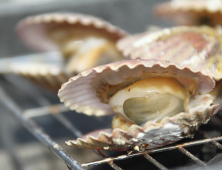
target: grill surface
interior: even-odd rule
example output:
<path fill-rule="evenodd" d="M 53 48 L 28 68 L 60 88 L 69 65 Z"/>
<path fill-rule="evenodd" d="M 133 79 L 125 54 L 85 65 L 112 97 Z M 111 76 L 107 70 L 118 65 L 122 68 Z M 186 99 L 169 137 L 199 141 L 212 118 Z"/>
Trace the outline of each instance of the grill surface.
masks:
<path fill-rule="evenodd" d="M 213 130 L 211 126 L 214 122 L 220 118 L 220 114 L 211 121 L 209 125 L 205 125 L 196 133 L 198 133 L 194 139 L 185 139 L 174 145 L 162 148 L 150 150 L 144 152 L 127 154 L 123 152 L 111 152 L 114 156 L 105 156 L 105 154 L 100 151 L 96 150 L 94 151 L 101 159 L 99 160 L 80 164 L 57 143 L 50 137 L 38 126 L 34 120 L 37 117 L 43 117 L 49 114 L 67 128 L 71 133 L 79 138 L 82 134 L 80 130 L 73 125 L 65 115 L 61 114 L 62 112 L 69 111 L 61 104 L 56 104 L 52 105 L 50 100 L 41 93 L 38 88 L 26 81 L 22 78 L 10 75 L 4 75 L 6 76 L 0 80 L 3 82 L 0 88 L 0 102 L 8 108 L 13 116 L 41 142 L 53 153 L 58 157 L 72 170 L 79 170 L 90 167 L 96 166 L 99 168 L 103 168 L 103 166 L 97 166 L 102 164 L 109 164 L 114 170 L 129 169 L 133 169 L 139 167 L 142 169 L 148 166 L 144 160 L 138 165 L 134 164 L 131 168 L 127 166 L 127 159 L 135 163 L 143 157 L 153 165 L 149 169 L 159 169 L 164 170 L 173 168 L 178 166 L 177 161 L 182 161 L 185 166 L 198 168 L 199 167 L 205 167 L 209 168 L 216 163 L 218 164 L 222 161 L 221 156 L 222 145 L 218 142 L 222 141 L 222 136 L 216 137 L 210 137 L 207 135 L 215 135 L 212 133 L 208 133 L 209 128 Z M 19 90 L 23 92 L 29 97 L 34 99 L 41 107 L 23 110 L 10 96 L 7 91 L 8 83 L 9 83 Z M 213 154 L 209 152 L 209 147 L 213 146 L 217 151 L 209 158 L 204 158 L 208 154 Z M 171 161 L 175 159 L 175 163 L 166 163 L 166 160 Z M 186 155 L 185 159 L 180 156 L 182 155 Z M 175 154 L 180 158 L 179 159 L 175 158 Z M 105 153 L 109 155 L 109 151 Z M 206 151 L 203 150 L 204 146 Z M 102 119 L 97 121 L 103 121 Z M 169 154 L 169 157 L 165 154 Z"/>

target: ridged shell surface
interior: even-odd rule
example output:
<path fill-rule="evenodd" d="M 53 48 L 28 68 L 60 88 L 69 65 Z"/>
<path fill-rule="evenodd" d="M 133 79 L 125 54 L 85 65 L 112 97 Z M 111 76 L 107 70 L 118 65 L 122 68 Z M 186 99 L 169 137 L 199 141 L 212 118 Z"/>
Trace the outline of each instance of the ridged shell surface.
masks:
<path fill-rule="evenodd" d="M 192 70 L 188 68 L 175 63 L 169 61 L 149 60 L 126 60 L 118 62 L 100 66 L 94 68 L 83 72 L 76 76 L 71 78 L 67 83 L 63 84 L 58 94 L 62 102 L 69 108 L 78 112 L 82 112 L 89 115 L 95 115 L 99 116 L 102 115 L 115 114 L 115 113 L 108 104 L 105 104 L 100 101 L 101 100 L 100 91 L 103 91 L 103 86 L 105 89 L 105 85 L 117 85 L 122 83 L 127 80 L 138 79 L 143 76 L 147 73 L 154 73 L 160 75 L 162 74 L 179 75 L 182 77 L 186 77 L 189 79 L 193 79 L 197 84 L 196 93 L 204 94 L 212 90 L 215 84 L 209 76 L 205 76 L 197 70 Z M 99 95 L 100 99 L 97 97 Z"/>
<path fill-rule="evenodd" d="M 150 149 L 173 143 L 185 137 L 191 137 L 195 131 L 201 124 L 206 123 L 209 118 L 217 107 L 218 106 L 212 104 L 212 98 L 207 93 L 214 88 L 214 80 L 208 76 L 202 74 L 201 72 L 192 70 L 186 67 L 168 61 L 152 60 L 130 60 L 128 61 L 123 61 L 106 65 L 100 66 L 84 72 L 72 78 L 68 82 L 63 85 L 59 92 L 59 96 L 66 106 L 89 115 L 98 115 L 96 116 L 111 114 L 115 114 L 113 111 L 103 98 L 98 91 L 105 90 L 105 87 L 117 85 L 121 86 L 122 83 L 131 80 L 137 80 L 141 77 L 150 73 L 154 73 L 158 76 L 163 76 L 166 74 L 172 76 L 177 76 L 195 81 L 197 86 L 194 97 L 190 99 L 189 108 L 189 113 L 182 112 L 172 117 L 166 117 L 157 123 L 149 121 L 143 126 L 136 125 L 134 124 L 126 131 L 116 128 L 113 130 L 109 129 L 105 130 L 101 130 L 87 135 L 74 141 L 68 141 L 66 145 L 94 149 L 117 150 L 133 150 L 142 151 L 145 149 Z M 102 104 L 100 100 L 104 102 Z"/>
<path fill-rule="evenodd" d="M 205 124 L 218 106 L 212 105 L 212 100 L 210 96 L 206 95 L 198 99 L 199 106 L 191 107 L 190 113 L 181 113 L 176 115 L 176 116 L 164 118 L 161 122 L 156 123 L 148 121 L 144 127 L 133 125 L 126 131 L 117 128 L 113 130 L 111 129 L 101 130 L 88 134 L 82 138 L 78 138 L 77 140 L 71 140 L 66 142 L 67 145 L 82 148 L 94 149 L 105 150 L 126 150 L 143 151 L 146 149 L 152 149 L 160 147 L 171 144 L 180 140 L 186 137 L 193 137 L 194 133 L 198 128 L 201 124 Z"/>
<path fill-rule="evenodd" d="M 103 20 L 89 15 L 73 13 L 50 13 L 28 17 L 25 19 L 19 22 L 16 29 L 18 34 L 21 38 L 26 44 L 34 49 L 44 51 L 48 51 L 59 50 L 60 46 L 59 41 L 62 41 L 64 39 L 69 38 L 68 30 L 75 33 L 75 29 L 82 29 L 80 30 L 95 32 L 107 38 L 115 41 L 121 37 L 122 37 L 128 34 L 119 28 Z M 50 38 L 50 32 L 55 31 L 53 30 L 57 30 L 61 31 L 55 35 L 59 42 L 56 42 Z"/>
<path fill-rule="evenodd" d="M 32 55 L 22 56 L 10 58 L 0 59 L 0 64 L 1 68 L 0 72 L 3 73 L 16 74 L 26 78 L 37 84 L 57 93 L 62 84 L 68 80 L 71 76 L 64 68 L 63 62 L 63 58 L 60 53 L 54 52 L 49 53 L 37 54 Z"/>
<path fill-rule="evenodd" d="M 28 64 L 23 64 L 19 63 L 21 64 L 13 64 L 10 72 L 21 76 L 45 88 L 56 93 L 57 93 L 63 83 L 67 81 L 70 77 L 72 75 L 70 75 L 65 71 L 63 67 L 56 66 L 56 65 L 36 64 L 31 63 L 27 65 Z"/>
<path fill-rule="evenodd" d="M 117 46 L 123 53 L 127 57 L 134 59 L 138 58 L 147 59 L 168 60 L 174 62 L 179 63 L 184 66 L 188 66 L 193 69 L 202 70 L 205 74 L 209 74 L 215 78 L 216 80 L 220 80 L 222 77 L 222 56 L 221 58 L 222 50 L 222 45 L 221 28 L 215 29 L 207 26 L 195 27 L 190 27 L 182 26 L 162 30 L 151 33 L 150 32 L 139 35 L 130 36 L 122 39 L 118 42 Z"/>
<path fill-rule="evenodd" d="M 163 3 L 156 6 L 155 5 L 154 11 L 157 15 L 166 18 L 173 20 L 178 24 L 185 25 L 209 25 L 211 26 L 222 25 L 222 1 L 220 0 L 171 0 L 173 1 Z"/>

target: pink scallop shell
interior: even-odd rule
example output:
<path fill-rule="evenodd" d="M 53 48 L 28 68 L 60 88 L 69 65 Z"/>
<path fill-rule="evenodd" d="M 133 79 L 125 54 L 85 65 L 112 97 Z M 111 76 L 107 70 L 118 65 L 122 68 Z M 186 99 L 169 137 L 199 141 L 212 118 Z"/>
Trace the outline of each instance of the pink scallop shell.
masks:
<path fill-rule="evenodd" d="M 164 18 L 168 18 L 174 21 L 178 24 L 183 25 L 196 25 L 201 24 L 201 19 L 207 18 L 209 23 L 211 26 L 215 26 L 219 24 L 222 25 L 222 20 L 221 22 L 222 16 L 222 2 L 217 0 L 172 0 L 169 2 L 165 2 L 158 5 L 154 7 L 154 10 L 155 14 L 159 16 Z"/>
<path fill-rule="evenodd" d="M 125 57 L 129 57 L 133 59 L 139 58 L 146 59 L 169 60 L 180 64 L 186 66 L 200 70 L 205 74 L 209 74 L 217 80 L 220 80 L 222 77 L 222 71 L 220 68 L 221 63 L 222 45 L 222 40 L 221 36 L 220 29 L 216 29 L 205 26 L 199 27 L 190 27 L 182 26 L 180 27 L 167 28 L 159 31 L 143 33 L 139 35 L 130 36 L 122 39 L 117 43 L 117 47 L 122 51 Z"/>
<path fill-rule="evenodd" d="M 60 50 L 60 49 L 59 45 L 52 41 L 48 36 L 46 32 L 46 28 L 52 26 L 56 28 L 58 26 L 64 24 L 68 27 L 73 27 L 73 30 L 75 30 L 75 27 L 80 26 L 84 30 L 85 28 L 97 31 L 97 32 L 101 32 L 102 35 L 107 35 L 111 39 L 116 41 L 118 39 L 126 35 L 127 35 L 127 33 L 121 29 L 101 19 L 89 15 L 73 13 L 47 13 L 49 14 L 44 14 L 33 16 L 28 17 L 19 22 L 16 28 L 16 30 L 21 39 L 29 46 L 35 49 L 42 51 L 49 51 Z"/>
<path fill-rule="evenodd" d="M 191 69 L 187 67 L 168 61 L 148 60 L 141 60 L 127 60 L 118 62 L 96 67 L 92 69 L 85 71 L 74 77 L 70 79 L 67 83 L 63 84 L 58 94 L 62 102 L 68 107 L 79 112 L 83 112 L 88 115 L 100 115 L 115 114 L 109 105 L 100 102 L 100 100 L 97 96 L 96 90 L 93 88 L 99 89 L 102 84 L 106 84 L 115 85 L 125 81 L 126 79 L 134 77 L 134 78 L 139 77 L 145 73 L 153 72 L 158 74 L 162 74 L 167 73 L 174 75 L 178 75 L 192 79 L 198 82 L 196 93 L 204 94 L 210 91 L 214 88 L 214 81 L 208 76 L 203 75 L 202 73 L 197 70 Z"/>
<path fill-rule="evenodd" d="M 190 108 L 191 109 L 190 113 L 180 113 L 172 117 L 167 117 L 162 120 L 158 123 L 148 121 L 144 127 L 141 127 L 137 125 L 132 125 L 126 132 L 118 128 L 113 130 L 111 129 L 104 129 L 93 132 L 75 140 L 70 140 L 66 142 L 67 145 L 82 148 L 104 150 L 126 150 L 143 151 L 146 149 L 152 149 L 164 146 L 178 141 L 186 137 L 193 137 L 194 133 L 198 128 L 201 124 L 205 124 L 218 106 L 211 105 L 212 101 L 211 97 L 208 95 L 203 95 L 196 101 L 200 104 Z"/>
<path fill-rule="evenodd" d="M 157 123 L 149 121 L 142 127 L 134 124 L 126 131 L 117 128 L 112 131 L 111 129 L 98 131 L 73 141 L 73 140 L 67 142 L 67 145 L 83 148 L 113 150 L 135 150 L 142 151 L 145 149 L 150 149 L 159 147 L 173 143 L 185 137 L 192 137 L 194 133 L 200 125 L 207 122 L 217 107 L 217 105 L 213 105 L 211 95 L 205 94 L 214 88 L 214 83 L 213 79 L 206 75 L 203 75 L 201 72 L 192 70 L 187 67 L 181 66 L 178 64 L 166 61 L 150 60 L 138 60 L 123 61 L 97 67 L 86 71 L 72 78 L 68 82 L 63 85 L 59 92 L 60 100 L 64 102 L 66 106 L 89 115 L 94 115 L 98 116 L 110 114 L 115 114 L 108 104 L 101 103 L 97 96 L 95 87 L 99 88 L 102 83 L 113 85 L 119 84 L 131 77 L 137 78 L 146 73 L 151 73 L 162 74 L 166 73 L 195 80 L 197 83 L 196 95 L 190 99 L 189 106 L 190 113 L 182 112 L 172 117 L 167 117 Z"/>

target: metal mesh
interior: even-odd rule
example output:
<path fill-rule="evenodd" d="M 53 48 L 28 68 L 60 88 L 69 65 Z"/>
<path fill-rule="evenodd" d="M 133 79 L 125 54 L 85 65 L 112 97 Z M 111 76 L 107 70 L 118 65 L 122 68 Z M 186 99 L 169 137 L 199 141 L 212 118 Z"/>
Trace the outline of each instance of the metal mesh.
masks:
<path fill-rule="evenodd" d="M 159 169 L 164 170 L 169 169 L 151 156 L 153 154 L 161 152 L 165 152 L 173 150 L 179 150 L 183 154 L 190 158 L 194 163 L 201 167 L 205 167 L 212 164 L 216 158 L 218 163 L 218 159 L 221 160 L 221 156 L 217 155 L 208 162 L 204 162 L 184 148 L 202 144 L 209 143 L 221 150 L 222 149 L 222 145 L 216 141 L 222 141 L 222 136 L 220 137 L 209 138 L 203 131 L 199 131 L 205 139 L 199 140 L 162 148 L 144 151 L 145 152 L 127 154 L 114 157 L 106 157 L 101 151 L 95 150 L 94 151 L 101 159 L 101 160 L 80 164 L 69 154 L 47 135 L 31 118 L 48 114 L 52 114 L 52 116 L 56 119 L 77 137 L 83 136 L 82 135 L 81 131 L 74 126 L 62 113 L 69 110 L 61 104 L 56 104 L 52 105 L 50 101 L 45 97 L 39 91 L 35 90 L 35 87 L 22 81 L 19 77 L 12 77 L 9 75 L 5 77 L 5 81 L 7 81 L 14 85 L 17 88 L 22 91 L 27 95 L 32 98 L 42 106 L 42 107 L 35 108 L 26 110 L 21 109 L 11 97 L 6 92 L 3 87 L 0 86 L 0 102 L 4 105 L 10 110 L 12 115 L 31 133 L 41 142 L 54 154 L 62 160 L 66 164 L 69 169 L 74 170 L 79 170 L 98 165 L 108 163 L 114 170 L 119 170 L 123 169 L 113 162 L 141 156 L 145 158 L 153 164 Z"/>

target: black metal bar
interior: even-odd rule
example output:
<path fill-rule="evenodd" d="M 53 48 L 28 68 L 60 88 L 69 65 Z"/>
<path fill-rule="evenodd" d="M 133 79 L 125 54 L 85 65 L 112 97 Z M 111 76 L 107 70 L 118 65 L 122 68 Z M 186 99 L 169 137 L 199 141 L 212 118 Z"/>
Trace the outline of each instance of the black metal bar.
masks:
<path fill-rule="evenodd" d="M 123 155 L 111 158 L 106 158 L 102 160 L 90 162 L 91 163 L 86 163 L 82 164 L 83 167 L 87 167 L 96 165 L 109 162 L 110 161 L 114 161 L 127 159 L 132 158 L 138 156 L 144 155 L 146 153 L 150 154 L 153 153 L 157 153 L 161 152 L 168 151 L 176 149 L 180 147 L 184 147 L 193 146 L 201 144 L 208 143 L 214 141 L 222 141 L 222 135 L 221 137 L 217 137 L 209 139 L 200 140 L 192 142 L 188 142 L 180 145 L 172 146 L 156 149 L 146 151 L 132 154 L 128 155 Z"/>
<path fill-rule="evenodd" d="M 15 75 L 4 75 L 5 79 L 16 87 L 20 89 L 25 93 L 30 96 L 33 100 L 37 101 L 41 106 L 45 106 L 50 105 L 50 102 L 44 97 L 41 96 L 43 95 L 40 95 L 39 91 L 34 88 L 34 86 L 29 83 L 25 78 L 19 77 Z"/>
<path fill-rule="evenodd" d="M 197 132 L 203 136 L 204 138 L 209 139 L 210 138 L 204 131 L 198 130 Z M 215 141 L 212 141 L 212 144 L 216 146 L 217 146 L 217 148 L 222 150 L 222 145 L 219 143 Z M 217 115 L 218 115 L 218 114 L 217 113 Z"/>
<path fill-rule="evenodd" d="M 52 105 L 46 106 L 30 109 L 25 110 L 24 113 L 23 113 L 26 118 L 38 117 L 41 116 L 51 114 L 57 114 L 63 112 L 69 111 L 70 109 L 63 104 L 56 104 Z"/>
<path fill-rule="evenodd" d="M 56 143 L 46 134 L 45 134 L 43 130 L 35 124 L 32 120 L 25 118 L 22 114 L 23 111 L 20 108 L 4 91 L 0 85 L 0 102 L 4 105 L 11 111 L 10 113 L 28 130 L 40 141 L 52 152 L 56 155 L 72 170 L 83 170 L 83 169 L 79 163 L 70 156 Z"/>
<path fill-rule="evenodd" d="M 24 113 L 25 116 L 28 117 L 27 115 L 36 115 L 36 112 L 38 112 L 38 109 L 42 110 L 43 108 L 43 112 L 48 111 L 46 110 L 55 110 L 56 114 L 52 114 L 52 116 L 58 120 L 60 122 L 68 129 L 77 137 L 83 136 L 82 135 L 82 134 L 75 126 L 70 123 L 66 117 L 59 113 L 60 112 L 64 110 L 64 107 L 62 107 L 59 105 L 57 105 L 51 106 L 51 102 L 46 98 L 35 90 L 28 82 L 23 81 L 23 83 L 16 83 L 21 81 L 14 81 L 18 79 L 18 77 L 17 77 L 14 79 L 13 79 L 9 76 L 5 76 L 7 80 L 20 89 L 28 95 L 35 100 L 42 106 L 45 106 L 40 108 L 30 110 L 28 112 L 27 109 Z M 29 90 L 29 91 L 27 90 L 28 88 Z M 50 111 L 52 112 L 54 111 Z"/>
<path fill-rule="evenodd" d="M 22 164 L 16 151 L 15 146 L 15 142 L 12 131 L 11 126 L 11 124 L 9 124 L 9 120 L 7 119 L 12 118 L 7 115 L 5 115 L 9 112 L 7 110 L 5 114 L 2 108 L 2 104 L 0 107 L 1 107 L 0 120 L 0 136 L 3 136 L 0 139 L 1 143 L 2 141 L 3 147 L 8 153 L 11 159 L 10 158 L 10 163 L 13 167 L 14 170 L 22 170 Z"/>
<path fill-rule="evenodd" d="M 67 120 L 64 116 L 59 113 L 57 114 L 55 114 L 54 117 L 58 119 L 56 120 L 58 120 L 68 129 L 77 137 L 83 136 L 82 135 L 82 134 L 77 128 L 72 125 L 70 121 Z M 107 162 L 110 166 L 116 170 L 122 170 L 121 168 L 116 165 L 113 161 L 109 161 L 111 162 Z M 95 153 L 102 159 L 102 158 L 106 158 L 106 156 L 101 152 L 97 150 L 94 150 Z"/>
<path fill-rule="evenodd" d="M 217 148 L 222 150 L 222 145 L 219 143 L 215 141 L 212 141 L 212 145 L 213 143 L 216 147 L 217 145 Z"/>
<path fill-rule="evenodd" d="M 55 112 L 58 114 L 52 115 L 63 124 L 67 128 L 77 137 L 83 136 L 82 135 L 82 133 L 77 129 L 62 115 L 58 112 L 65 110 L 58 107 L 61 105 L 55 105 L 56 109 L 54 111 L 54 106 L 46 106 L 44 105 L 49 105 L 51 104 L 49 100 L 44 97 L 40 94 L 35 91 L 31 93 L 27 93 L 26 89 L 26 87 L 31 85 L 27 84 L 26 83 L 27 86 L 23 86 L 16 84 L 11 78 L 10 81 L 12 83 L 24 91 L 31 97 L 36 100 L 39 104 L 45 106 L 43 107 L 26 110 L 25 115 L 25 116 L 29 117 L 34 115 L 36 117 L 35 112 L 40 110 L 40 111 L 53 113 Z M 105 162 L 103 160 L 86 164 L 82 164 L 83 167 L 86 167 L 103 163 L 108 163 L 110 166 L 116 170 L 121 170 L 121 168 L 116 165 L 113 161 L 118 159 L 120 160 L 123 158 L 119 157 L 111 159 L 105 157 L 105 155 L 103 156 L 101 152 L 96 152 L 95 150 L 95 152 L 100 158 L 104 158 Z M 146 153 L 154 153 L 157 151 L 162 152 L 160 148 L 156 150 L 152 150 L 147 152 L 144 152 L 144 157 L 161 169 L 168 169 L 162 165 Z M 178 148 L 180 150 L 199 164 L 203 166 L 207 165 L 201 161 L 183 148 L 175 146 L 174 148 L 167 147 L 165 151 L 174 149 Z M 216 146 L 221 149 L 222 145 L 215 141 L 210 141 Z M 132 155 L 127 155 L 124 159 L 130 158 L 131 156 Z M 131 154 L 137 156 L 141 155 L 143 154 Z M 195 145 L 195 143 L 196 142 L 192 142 L 192 145 Z M 200 144 L 201 142 L 197 143 L 196 144 Z"/>
<path fill-rule="evenodd" d="M 117 170 L 124 170 L 118 166 L 112 161 L 111 161 L 107 163 L 114 169 Z"/>
<path fill-rule="evenodd" d="M 60 113 L 52 115 L 58 120 L 68 129 L 77 137 L 83 136 L 82 135 L 82 134 L 69 120 L 64 116 Z"/>
<path fill-rule="evenodd" d="M 182 147 L 177 148 L 184 154 L 188 156 L 189 157 L 198 164 L 202 166 L 206 166 L 206 164 L 192 154 L 188 151 Z"/>
<path fill-rule="evenodd" d="M 118 166 L 112 161 L 109 162 L 107 162 L 113 169 L 117 170 L 121 170 L 123 169 Z M 101 159 L 106 158 L 108 158 L 99 150 L 94 150 L 95 152 Z"/>
<path fill-rule="evenodd" d="M 19 82 L 14 80 L 16 79 L 11 79 L 10 76 L 6 77 L 8 81 L 9 81 L 17 87 L 24 91 L 26 93 L 35 100 L 41 105 L 45 107 L 41 107 L 36 109 L 30 109 L 25 111 L 24 114 L 27 117 L 32 116 L 36 116 L 36 114 L 39 110 L 43 112 L 43 113 L 49 111 L 54 112 L 56 112 L 56 114 L 52 114 L 52 116 L 58 120 L 61 123 L 68 129 L 77 137 L 81 137 L 82 135 L 82 134 L 67 118 L 60 113 L 59 112 L 64 110 L 64 107 L 62 107 L 59 105 L 57 105 L 51 106 L 51 102 L 40 94 L 35 91 L 32 86 L 29 85 L 28 82 L 21 84 L 16 83 Z M 111 162 L 107 162 L 110 166 L 116 170 L 122 170 L 121 168 L 116 165 L 113 161 L 109 161 Z M 103 158 L 102 153 L 95 150 L 93 151 L 101 158 Z M 25 89 L 31 89 L 31 93 L 29 90 L 29 92 Z M 50 106 L 45 106 L 46 105 L 50 105 Z M 67 111 L 66 108 L 65 111 Z M 54 110 L 55 108 L 55 111 L 53 111 Z M 50 110 L 52 109 L 52 111 Z"/>
<path fill-rule="evenodd" d="M 145 158 L 158 167 L 159 169 L 164 170 L 168 170 L 168 169 L 157 161 L 149 155 L 146 153 L 144 155 Z"/>
<path fill-rule="evenodd" d="M 222 153 L 218 154 L 207 163 L 207 165 L 211 165 L 221 163 L 222 161 Z"/>

